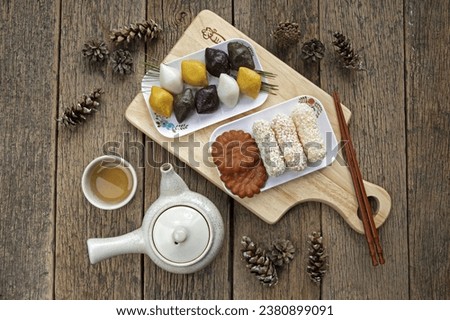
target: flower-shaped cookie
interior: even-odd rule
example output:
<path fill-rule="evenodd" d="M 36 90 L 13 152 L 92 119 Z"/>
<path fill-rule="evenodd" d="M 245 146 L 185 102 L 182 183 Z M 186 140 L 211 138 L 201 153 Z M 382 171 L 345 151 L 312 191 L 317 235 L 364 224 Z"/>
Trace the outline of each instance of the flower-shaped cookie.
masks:
<path fill-rule="evenodd" d="M 267 172 L 261 160 L 257 166 L 245 171 L 231 174 L 222 174 L 221 179 L 225 185 L 233 194 L 237 195 L 241 198 L 247 197 L 251 198 L 256 194 L 260 193 L 260 189 L 264 186 L 266 181 L 268 177 Z"/>
<path fill-rule="evenodd" d="M 266 170 L 261 160 L 259 150 L 255 141 L 250 134 L 240 130 L 231 130 L 221 134 L 212 145 L 211 152 L 214 162 L 217 166 L 221 174 L 221 179 L 229 190 L 234 194 L 242 198 L 247 197 L 251 197 L 260 192 L 261 187 L 263 187 L 268 177 Z"/>
<path fill-rule="evenodd" d="M 214 162 L 222 174 L 230 174 L 247 170 L 250 168 L 255 167 L 260 159 L 259 150 L 255 141 L 250 134 L 240 130 L 231 130 L 226 132 L 225 132 L 216 138 L 216 140 L 212 145 L 211 152 Z"/>

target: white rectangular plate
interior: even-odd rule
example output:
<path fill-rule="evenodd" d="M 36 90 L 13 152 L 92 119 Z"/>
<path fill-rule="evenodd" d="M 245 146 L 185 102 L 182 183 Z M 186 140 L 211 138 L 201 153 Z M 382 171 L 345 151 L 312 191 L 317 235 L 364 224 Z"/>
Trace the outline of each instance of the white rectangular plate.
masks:
<path fill-rule="evenodd" d="M 151 87 L 160 85 L 159 79 L 145 75 L 141 84 L 142 92 L 155 127 L 159 133 L 168 138 L 180 137 L 242 113 L 256 108 L 264 103 L 268 96 L 267 92 L 261 91 L 256 99 L 251 98 L 242 94 L 240 95 L 238 103 L 234 108 L 225 107 L 221 102 L 218 110 L 210 114 L 199 114 L 195 112 L 188 117 L 184 122 L 180 123 L 176 120 L 174 113 L 168 118 L 155 114 L 149 104 L 149 100 Z M 209 47 L 227 52 L 227 43 L 236 41 L 242 43 L 251 49 L 253 56 L 256 70 L 263 70 L 255 49 L 249 42 L 239 38 L 234 38 Z M 179 69 L 181 69 L 181 61 L 186 60 L 197 60 L 205 63 L 204 55 L 205 49 L 198 51 L 166 63 L 169 66 Z M 208 84 L 217 86 L 219 78 L 213 76 L 208 73 Z"/>
<path fill-rule="evenodd" d="M 253 123 L 258 120 L 265 120 L 270 121 L 279 113 L 290 115 L 296 105 L 300 102 L 308 103 L 314 110 L 317 117 L 319 129 L 326 146 L 326 156 L 322 161 L 313 164 L 309 163 L 307 167 L 302 171 L 295 171 L 287 170 L 281 175 L 277 177 L 269 177 L 265 185 L 261 190 L 261 192 L 285 183 L 291 180 L 296 179 L 323 168 L 331 164 L 335 159 L 338 152 L 338 143 L 325 110 L 321 102 L 317 99 L 311 96 L 303 95 L 291 99 L 276 105 L 231 122 L 225 124 L 219 127 L 211 134 L 210 143 L 214 142 L 218 136 L 227 131 L 232 130 L 242 130 L 251 134 Z M 218 174 L 220 175 L 219 171 L 217 170 Z"/>

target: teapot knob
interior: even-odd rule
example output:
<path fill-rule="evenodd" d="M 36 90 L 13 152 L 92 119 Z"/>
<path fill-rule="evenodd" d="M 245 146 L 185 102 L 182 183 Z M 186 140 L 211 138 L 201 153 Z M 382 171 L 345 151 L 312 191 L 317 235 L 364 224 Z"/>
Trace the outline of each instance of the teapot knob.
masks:
<path fill-rule="evenodd" d="M 172 236 L 172 237 L 174 241 L 176 245 L 185 241 L 188 235 L 188 232 L 185 227 L 179 226 L 178 227 L 174 229 Z"/>

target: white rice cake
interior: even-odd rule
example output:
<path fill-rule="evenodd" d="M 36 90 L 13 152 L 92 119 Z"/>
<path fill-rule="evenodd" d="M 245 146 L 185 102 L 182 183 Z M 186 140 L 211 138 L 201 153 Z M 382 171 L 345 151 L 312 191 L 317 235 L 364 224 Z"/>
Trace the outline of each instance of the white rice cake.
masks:
<path fill-rule="evenodd" d="M 296 106 L 291 115 L 297 131 L 298 136 L 302 144 L 305 153 L 307 157 L 308 162 L 313 163 L 322 160 L 326 154 L 326 148 L 318 125 L 317 118 L 313 109 L 307 103 L 301 103 Z"/>
<path fill-rule="evenodd" d="M 301 171 L 305 168 L 307 163 L 307 159 L 303 149 L 302 145 L 299 140 L 293 120 L 289 116 L 280 113 L 273 118 L 271 122 L 271 127 L 275 134 L 275 136 L 284 157 L 285 163 L 287 168 L 292 170 Z"/>
<path fill-rule="evenodd" d="M 269 176 L 278 176 L 285 172 L 286 167 L 282 153 L 278 144 L 274 133 L 269 122 L 265 120 L 259 120 L 255 121 L 252 127 L 253 136 L 257 144 L 260 151 L 261 157 L 264 165 Z"/>

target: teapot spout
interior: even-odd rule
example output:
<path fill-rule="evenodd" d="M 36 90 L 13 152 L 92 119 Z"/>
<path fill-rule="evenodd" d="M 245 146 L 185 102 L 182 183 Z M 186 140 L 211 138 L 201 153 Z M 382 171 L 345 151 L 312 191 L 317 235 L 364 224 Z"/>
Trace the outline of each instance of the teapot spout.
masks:
<path fill-rule="evenodd" d="M 92 238 L 87 240 L 89 259 L 92 265 L 98 262 L 108 258 L 122 254 L 135 253 L 146 253 L 146 251 L 142 229 L 138 229 L 131 232 L 120 236 L 108 238 Z"/>
<path fill-rule="evenodd" d="M 167 196 L 177 196 L 189 190 L 189 189 L 183 179 L 174 171 L 173 166 L 169 163 L 164 163 L 160 168 L 161 173 L 160 192 L 160 196 L 164 197 Z"/>

